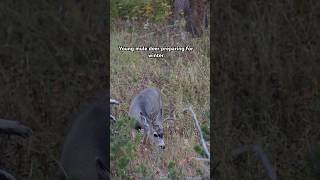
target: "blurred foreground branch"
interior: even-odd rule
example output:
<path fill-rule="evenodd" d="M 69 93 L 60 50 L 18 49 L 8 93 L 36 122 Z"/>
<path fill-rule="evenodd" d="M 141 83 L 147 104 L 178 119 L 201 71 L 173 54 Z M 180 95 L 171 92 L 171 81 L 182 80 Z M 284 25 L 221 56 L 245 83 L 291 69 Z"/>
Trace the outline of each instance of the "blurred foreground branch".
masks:
<path fill-rule="evenodd" d="M 0 179 L 3 180 L 16 180 L 16 178 L 7 172 L 3 170 L 0 169 Z"/>
<path fill-rule="evenodd" d="M 274 169 L 270 162 L 265 153 L 259 145 L 248 145 L 239 148 L 233 151 L 232 154 L 233 156 L 237 156 L 247 151 L 253 150 L 258 156 L 262 162 L 262 163 L 266 169 L 268 175 L 271 180 L 276 180 L 276 174 Z"/>
<path fill-rule="evenodd" d="M 25 138 L 30 136 L 32 134 L 32 130 L 28 127 L 25 126 L 21 124 L 17 121 L 10 120 L 0 119 L 0 134 L 11 134 L 21 136 Z"/>

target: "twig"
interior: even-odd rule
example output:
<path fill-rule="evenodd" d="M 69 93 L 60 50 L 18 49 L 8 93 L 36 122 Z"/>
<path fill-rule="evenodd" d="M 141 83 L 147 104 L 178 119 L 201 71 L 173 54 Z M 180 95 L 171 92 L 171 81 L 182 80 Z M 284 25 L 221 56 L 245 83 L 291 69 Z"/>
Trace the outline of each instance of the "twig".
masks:
<path fill-rule="evenodd" d="M 7 172 L 3 170 L 0 169 L 0 179 L 3 180 L 16 180 L 16 178 Z"/>
<path fill-rule="evenodd" d="M 233 151 L 232 155 L 235 156 L 237 156 L 247 151 L 253 150 L 258 156 L 262 162 L 262 163 L 266 169 L 268 175 L 271 180 L 275 180 L 277 179 L 275 171 L 268 158 L 267 157 L 267 156 L 260 146 L 258 145 L 249 145 L 238 148 L 234 151 Z"/>
<path fill-rule="evenodd" d="M 110 119 L 115 122 L 116 122 L 116 120 L 114 116 L 112 115 L 110 115 Z"/>
<path fill-rule="evenodd" d="M 62 173 L 63 177 L 63 179 L 68 180 L 69 178 L 64 168 L 61 163 L 57 160 L 53 158 L 53 161 L 55 161 L 59 168 L 61 173 Z"/>
<path fill-rule="evenodd" d="M 120 103 L 120 102 L 114 99 L 110 99 L 110 105 L 119 105 Z M 116 121 L 116 118 L 110 114 L 110 119 L 114 121 Z"/>
<path fill-rule="evenodd" d="M 110 104 L 120 105 L 119 104 L 121 103 L 119 101 L 112 99 L 110 99 Z"/>
<path fill-rule="evenodd" d="M 10 120 L 0 119 L 0 135 L 1 133 L 6 134 L 11 134 L 21 136 L 25 138 L 30 136 L 32 134 L 32 130 L 28 127 L 25 126 L 21 124 L 17 121 Z"/>
<path fill-rule="evenodd" d="M 195 123 L 197 129 L 198 129 L 200 136 L 200 140 L 204 150 L 208 158 L 210 159 L 210 155 L 204 139 L 203 136 L 200 126 L 196 117 L 196 115 L 193 110 L 191 106 L 189 107 L 184 109 L 183 111 L 187 111 L 188 110 L 192 113 L 193 119 Z"/>

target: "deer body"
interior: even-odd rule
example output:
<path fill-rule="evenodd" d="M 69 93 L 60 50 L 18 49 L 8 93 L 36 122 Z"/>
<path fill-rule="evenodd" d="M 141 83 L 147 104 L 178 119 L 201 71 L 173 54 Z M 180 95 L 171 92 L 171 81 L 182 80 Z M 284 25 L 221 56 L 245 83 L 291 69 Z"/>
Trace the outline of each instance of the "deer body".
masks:
<path fill-rule="evenodd" d="M 66 180 L 66 174 L 69 178 L 67 179 L 78 178 L 84 180 L 106 180 L 105 166 L 107 162 L 107 124 L 108 120 L 107 113 L 107 106 L 108 100 L 105 96 L 105 98 L 101 98 L 94 104 L 89 106 L 85 111 L 80 114 L 73 124 L 68 134 L 64 144 L 62 153 L 61 158 L 61 164 L 64 171 L 61 175 L 61 179 Z"/>
<path fill-rule="evenodd" d="M 164 150 L 165 146 L 163 139 L 163 128 L 162 123 L 163 125 L 162 102 L 161 97 L 159 89 L 155 88 L 147 88 L 142 91 L 136 96 L 134 98 L 131 103 L 129 110 L 129 117 L 136 119 L 136 128 L 140 128 L 143 129 L 143 140 L 144 142 L 148 139 L 154 144 Z"/>

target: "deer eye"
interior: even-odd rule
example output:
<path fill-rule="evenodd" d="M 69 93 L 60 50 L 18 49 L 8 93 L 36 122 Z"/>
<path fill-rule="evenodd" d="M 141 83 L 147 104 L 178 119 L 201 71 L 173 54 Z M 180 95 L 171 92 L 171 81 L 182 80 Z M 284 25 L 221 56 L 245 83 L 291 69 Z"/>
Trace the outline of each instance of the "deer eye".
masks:
<path fill-rule="evenodd" d="M 158 137 L 158 133 L 157 135 L 155 132 L 154 137 Z"/>

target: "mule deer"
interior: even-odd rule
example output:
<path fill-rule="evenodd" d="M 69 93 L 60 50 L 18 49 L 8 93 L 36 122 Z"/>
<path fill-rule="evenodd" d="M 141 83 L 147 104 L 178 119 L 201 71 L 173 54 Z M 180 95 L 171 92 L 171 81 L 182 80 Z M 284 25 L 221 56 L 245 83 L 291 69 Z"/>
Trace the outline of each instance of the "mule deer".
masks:
<path fill-rule="evenodd" d="M 163 138 L 163 119 L 162 102 L 160 93 L 159 89 L 155 88 L 146 88 L 137 95 L 132 101 L 129 110 L 129 117 L 136 119 L 136 129 L 143 129 L 143 144 L 148 139 L 154 144 L 162 149 L 166 147 Z"/>
<path fill-rule="evenodd" d="M 109 101 L 105 95 L 102 99 L 101 96 L 96 102 L 87 107 L 85 111 L 80 114 L 75 121 L 68 134 L 64 144 L 62 153 L 61 158 L 61 168 L 60 179 L 64 180 L 71 177 L 78 178 L 85 180 L 106 180 L 107 176 L 106 172 L 107 168 L 105 166 L 107 162 L 107 142 L 108 132 L 107 125 L 108 121 L 107 110 L 107 103 Z"/>

